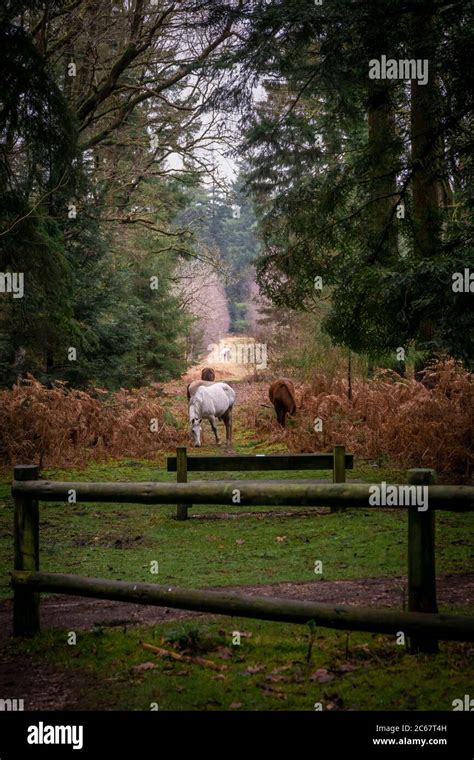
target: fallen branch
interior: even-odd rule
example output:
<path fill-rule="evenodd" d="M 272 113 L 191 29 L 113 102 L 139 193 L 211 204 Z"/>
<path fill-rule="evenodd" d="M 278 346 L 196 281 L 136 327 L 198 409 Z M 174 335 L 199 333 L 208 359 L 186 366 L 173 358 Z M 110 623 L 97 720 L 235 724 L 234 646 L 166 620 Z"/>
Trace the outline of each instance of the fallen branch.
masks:
<path fill-rule="evenodd" d="M 149 644 L 145 642 L 142 642 L 142 647 L 152 652 L 161 657 L 169 657 L 175 660 L 192 664 L 196 664 L 213 669 L 213 670 L 222 671 L 226 669 L 225 665 L 216 663 L 210 660 L 200 657 L 193 657 L 185 655 Z"/>

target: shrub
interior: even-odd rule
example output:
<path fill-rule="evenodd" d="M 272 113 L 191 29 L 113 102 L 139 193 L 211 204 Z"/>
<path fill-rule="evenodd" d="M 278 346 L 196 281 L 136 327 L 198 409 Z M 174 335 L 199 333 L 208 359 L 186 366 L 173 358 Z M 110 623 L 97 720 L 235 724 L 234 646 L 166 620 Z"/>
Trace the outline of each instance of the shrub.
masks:
<path fill-rule="evenodd" d="M 159 389 L 155 386 L 133 390 L 122 389 L 114 394 L 97 388 L 87 392 L 68 388 L 66 383 L 58 381 L 49 389 L 30 376 L 15 385 L 12 390 L 0 390 L 0 463 L 7 464 L 38 462 L 42 465 L 84 464 L 90 459 L 104 459 L 108 457 L 142 457 L 153 456 L 157 450 L 170 448 L 187 441 L 187 430 L 177 430 L 175 421 L 163 406 L 159 397 Z"/>

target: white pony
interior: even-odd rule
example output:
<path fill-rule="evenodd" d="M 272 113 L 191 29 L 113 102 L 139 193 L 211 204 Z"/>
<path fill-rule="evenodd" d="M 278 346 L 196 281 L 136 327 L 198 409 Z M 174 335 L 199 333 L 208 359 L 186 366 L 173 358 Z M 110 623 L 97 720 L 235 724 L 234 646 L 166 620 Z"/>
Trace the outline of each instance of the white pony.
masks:
<path fill-rule="evenodd" d="M 208 419 L 216 439 L 216 444 L 220 444 L 216 424 L 217 419 L 223 420 L 226 428 L 226 444 L 232 444 L 232 411 L 235 400 L 235 392 L 229 385 L 223 382 L 218 382 L 207 385 L 201 385 L 191 397 L 189 401 L 189 418 L 195 446 L 200 447 L 202 432 L 201 424 L 203 418 Z"/>

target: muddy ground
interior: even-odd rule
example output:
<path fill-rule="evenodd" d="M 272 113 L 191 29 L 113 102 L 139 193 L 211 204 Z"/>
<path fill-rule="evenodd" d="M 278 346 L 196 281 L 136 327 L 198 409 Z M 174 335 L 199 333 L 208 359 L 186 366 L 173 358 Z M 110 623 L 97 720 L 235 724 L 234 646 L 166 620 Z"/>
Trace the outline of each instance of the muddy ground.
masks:
<path fill-rule="evenodd" d="M 211 617 L 198 613 L 118 602 L 57 595 L 43 600 L 41 604 L 41 617 L 42 629 L 53 628 L 65 628 L 69 630 L 90 630 L 97 626 L 146 624 L 151 625 L 169 621 Z M 389 607 L 401 608 L 404 602 L 405 577 L 338 581 L 315 581 L 308 583 L 283 583 L 249 586 L 234 586 L 219 590 L 242 592 L 249 595 L 272 596 L 347 605 Z M 52 666 L 4 653 L 0 658 L 0 694 L 16 696 L 28 694 L 26 710 L 73 710 L 81 707 L 77 700 L 80 691 L 78 679 L 83 678 L 86 687 L 87 676 L 76 674 L 73 689 L 68 674 L 56 669 Z M 437 581 L 438 599 L 440 605 L 472 604 L 474 599 L 474 573 L 460 575 L 456 574 L 439 577 Z M 12 601 L 8 600 L 0 603 L 0 643 L 6 643 L 12 632 Z"/>

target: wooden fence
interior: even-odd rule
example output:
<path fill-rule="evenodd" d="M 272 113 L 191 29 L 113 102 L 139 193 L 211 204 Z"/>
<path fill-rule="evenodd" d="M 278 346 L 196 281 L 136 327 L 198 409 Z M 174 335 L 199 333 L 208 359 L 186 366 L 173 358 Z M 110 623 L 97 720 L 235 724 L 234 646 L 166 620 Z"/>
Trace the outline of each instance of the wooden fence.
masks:
<path fill-rule="evenodd" d="M 403 632 L 411 638 L 411 651 L 437 651 L 438 639 L 474 641 L 474 617 L 438 614 L 436 602 L 434 523 L 435 510 L 469 511 L 474 509 L 474 488 L 466 486 L 445 486 L 429 485 L 435 478 L 432 470 L 409 470 L 410 483 L 428 485 L 429 509 L 423 512 L 408 506 L 408 600 L 409 612 L 328 605 L 284 599 L 270 599 L 207 591 L 173 588 L 156 584 L 136 583 L 43 572 L 39 568 L 39 500 L 67 502 L 73 491 L 76 502 L 129 502 L 155 505 L 170 504 L 216 504 L 235 507 L 259 505 L 276 507 L 293 506 L 320 506 L 366 508 L 373 506 L 369 500 L 371 486 L 367 484 L 248 483 L 244 481 L 173 483 L 112 483 L 56 482 L 39 480 L 39 468 L 35 466 L 16 466 L 12 490 L 15 505 L 14 524 L 15 557 L 12 584 L 14 591 L 14 635 L 31 636 L 40 631 L 39 608 L 40 592 L 62 593 L 222 614 L 298 623 L 313 621 L 319 626 L 387 633 Z M 241 495 L 240 505 L 232 504 L 232 493 L 238 487 Z"/>
<path fill-rule="evenodd" d="M 300 471 L 310 471 L 333 470 L 333 483 L 344 483 L 346 469 L 353 469 L 353 455 L 345 453 L 344 445 L 334 445 L 332 453 L 292 454 L 249 455 L 205 456 L 188 456 L 186 447 L 176 448 L 176 457 L 168 457 L 167 462 L 167 472 L 177 472 L 177 483 L 188 483 L 188 472 L 218 471 L 223 472 Z M 187 503 L 177 504 L 177 520 L 184 520 L 188 519 L 188 510 L 191 505 Z M 331 511 L 338 511 L 345 508 L 334 506 Z"/>

